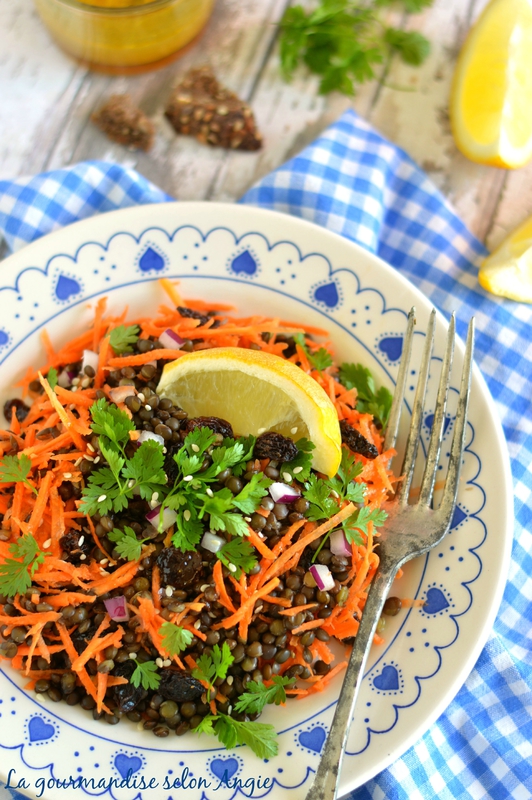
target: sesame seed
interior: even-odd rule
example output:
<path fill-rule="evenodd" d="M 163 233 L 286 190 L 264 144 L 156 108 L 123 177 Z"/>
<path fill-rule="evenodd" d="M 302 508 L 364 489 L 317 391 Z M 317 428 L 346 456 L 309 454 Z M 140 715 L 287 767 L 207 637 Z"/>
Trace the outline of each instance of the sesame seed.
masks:
<path fill-rule="evenodd" d="M 172 662 L 171 659 L 165 659 L 163 662 L 163 666 L 166 667 L 170 666 Z"/>
<path fill-rule="evenodd" d="M 88 388 L 88 387 L 90 384 L 90 378 L 88 377 L 86 377 L 82 379 L 81 383 L 81 387 L 84 388 Z"/>
<path fill-rule="evenodd" d="M 132 653 L 129 653 L 129 658 L 133 660 L 136 659 L 136 655 L 138 655 L 134 652 L 130 652 Z"/>
<path fill-rule="evenodd" d="M 338 493 L 334 490 L 332 490 L 331 493 L 331 495 L 337 499 L 340 497 Z"/>
<path fill-rule="evenodd" d="M 145 404 L 145 409 L 149 411 L 153 410 L 152 409 L 151 405 L 147 404 Z"/>
<path fill-rule="evenodd" d="M 209 486 L 206 490 L 207 495 L 210 497 L 214 497 L 214 492 L 213 494 L 212 488 L 211 490 Z"/>
<path fill-rule="evenodd" d="M 136 727 L 137 731 L 141 731 L 144 730 L 144 721 L 140 720 L 142 721 L 138 722 Z"/>
<path fill-rule="evenodd" d="M 97 502 L 100 503 L 104 502 L 107 498 L 106 494 L 103 494 L 98 497 Z"/>
<path fill-rule="evenodd" d="M 303 471 L 303 467 L 302 466 L 298 466 L 293 469 L 293 473 L 296 474 L 298 474 L 302 472 Z"/>
<path fill-rule="evenodd" d="M 179 604 L 177 607 L 177 612 L 180 613 L 185 610 L 186 607 L 185 604 Z"/>
<path fill-rule="evenodd" d="M 99 561 L 100 565 L 106 565 L 108 563 L 108 559 L 106 558 L 104 558 Z"/>
<path fill-rule="evenodd" d="M 201 619 L 198 619 L 194 624 L 194 626 L 193 627 L 198 630 L 201 626 Z"/>
<path fill-rule="evenodd" d="M 95 452 L 95 448 L 91 445 L 93 444 L 88 443 L 87 445 L 87 449 L 91 451 L 91 452 Z"/>
<path fill-rule="evenodd" d="M 196 444 L 192 444 L 191 447 L 192 450 L 197 453 L 200 449 L 198 445 Z"/>
<path fill-rule="evenodd" d="M 137 396 L 140 401 L 143 402 L 145 401 L 145 395 L 141 392 L 139 392 Z"/>
<path fill-rule="evenodd" d="M 192 481 L 194 476 L 192 475 L 188 475 L 183 478 L 184 481 Z"/>
<path fill-rule="evenodd" d="M 284 472 L 282 477 L 285 481 L 289 482 L 292 480 L 292 476 L 288 472 Z"/>
<path fill-rule="evenodd" d="M 200 587 L 200 591 L 203 592 L 205 592 L 208 587 L 209 589 L 209 584 L 204 584 Z"/>
<path fill-rule="evenodd" d="M 156 659 L 155 662 L 158 667 L 161 668 L 163 667 L 163 659 L 159 657 L 159 658 Z"/>
<path fill-rule="evenodd" d="M 254 609 L 255 613 L 260 613 L 263 609 L 263 605 L 261 604 L 260 604 Z"/>
<path fill-rule="evenodd" d="M 171 586 L 166 586 L 165 591 L 165 593 L 167 597 L 171 597 L 173 594 L 173 590 Z"/>
<path fill-rule="evenodd" d="M 128 488 L 132 488 L 134 486 L 135 482 L 135 480 L 134 479 L 130 479 L 128 482 Z"/>
<path fill-rule="evenodd" d="M 229 715 L 231 714 L 233 707 L 231 704 L 228 708 L 227 713 Z"/>
<path fill-rule="evenodd" d="M 244 520 L 247 522 L 250 522 L 251 521 L 251 517 L 247 516 L 244 516 Z"/>
<path fill-rule="evenodd" d="M 292 434 L 296 434 L 298 430 L 298 427 L 296 426 L 292 428 L 291 427 L 290 433 Z"/>
<path fill-rule="evenodd" d="M 94 464 L 97 464 L 100 460 L 100 456 L 98 456 L 94 458 Z"/>
<path fill-rule="evenodd" d="M 72 379 L 72 385 L 77 387 L 78 386 L 80 382 L 80 378 L 78 377 L 74 377 L 76 378 Z"/>
<path fill-rule="evenodd" d="M 104 576 L 109 575 L 108 571 L 102 567 L 100 569 L 100 574 Z"/>
<path fill-rule="evenodd" d="M 48 697 L 47 694 L 43 693 L 39 693 L 35 695 L 37 700 L 41 701 L 42 702 L 46 702 L 48 701 Z"/>
<path fill-rule="evenodd" d="M 64 472 L 66 473 L 63 473 L 63 477 L 67 479 L 71 478 L 72 477 L 72 473 L 68 472 Z"/>
<path fill-rule="evenodd" d="M 80 556 L 80 560 L 86 560 L 86 555 L 82 553 Z"/>
<path fill-rule="evenodd" d="M 85 538 L 83 534 L 79 539 L 78 541 L 78 545 L 81 546 L 83 545 Z"/>
<path fill-rule="evenodd" d="M 74 466 L 78 467 L 83 459 L 83 457 L 80 457 L 74 462 Z"/>
<path fill-rule="evenodd" d="M 184 509 L 186 510 L 183 513 L 184 520 L 188 522 L 190 520 L 191 516 L 191 512 L 189 509 Z"/>
<path fill-rule="evenodd" d="M 228 569 L 233 573 L 237 571 L 237 567 L 234 564 L 230 563 L 228 565 Z"/>
<path fill-rule="evenodd" d="M 151 499 L 151 503 L 157 503 L 159 497 L 159 493 L 158 492 L 154 492 L 152 495 Z"/>
<path fill-rule="evenodd" d="M 77 386 L 73 386 L 72 385 L 71 390 L 73 393 L 77 391 L 78 387 Z"/>
<path fill-rule="evenodd" d="M 226 678 L 226 680 L 227 684 L 231 686 L 232 685 L 234 681 L 234 677 L 232 675 L 228 675 Z"/>
<path fill-rule="evenodd" d="M 51 546 L 51 539 L 47 539 L 43 544 L 43 548 L 46 549 Z"/>
<path fill-rule="evenodd" d="M 90 456 L 86 454 L 85 454 L 84 458 L 86 459 L 84 460 L 91 462 L 91 463 L 94 462 L 94 457 Z"/>
<path fill-rule="evenodd" d="M 262 427 L 258 429 L 257 432 L 259 435 L 265 432 L 266 432 L 267 429 L 264 427 Z"/>

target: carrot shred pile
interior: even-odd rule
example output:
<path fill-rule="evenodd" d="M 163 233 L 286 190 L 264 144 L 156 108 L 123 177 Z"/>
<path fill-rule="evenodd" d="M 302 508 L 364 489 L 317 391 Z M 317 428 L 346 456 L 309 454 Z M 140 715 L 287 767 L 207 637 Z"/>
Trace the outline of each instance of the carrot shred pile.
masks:
<path fill-rule="evenodd" d="M 9 546 L 30 532 L 46 556 L 33 575 L 32 603 L 46 603 L 52 610 L 30 613 L 17 601 L 18 617 L 0 613 L 4 639 L 15 626 L 25 626 L 29 634 L 11 663 L 29 678 L 28 688 L 34 688 L 36 681 L 64 670 L 36 669 L 34 659 L 42 658 L 49 664 L 54 653 L 65 652 L 80 684 L 95 701 L 97 711 L 111 713 L 105 702 L 107 689 L 128 681 L 98 670 L 93 676 L 86 667 L 91 660 L 100 668 L 107 648 L 120 646 L 124 628 L 106 632 L 111 622 L 107 614 L 82 654 L 78 653 L 71 638 L 76 628 L 60 615 L 65 607 L 97 603 L 101 596 L 132 583 L 143 559 L 153 551 L 154 545 L 144 546 L 140 559 L 118 564 L 110 555 L 99 562 L 74 564 L 62 559 L 61 539 L 70 533 L 85 530 L 99 551 L 105 553 L 92 520 L 78 511 L 78 502 L 62 490 L 64 484 L 82 486 L 84 478 L 79 466 L 84 457 L 94 461 L 90 409 L 100 389 L 109 397 L 108 374 L 114 370 L 144 365 L 155 360 L 176 360 L 185 351 L 162 348 L 134 354 L 115 354 L 109 334 L 125 321 L 126 313 L 119 316 L 108 315 L 105 298 L 97 302 L 92 327 L 56 350 L 46 331 L 41 335 L 47 361 L 40 370 L 28 369 L 19 386 L 32 402 L 28 415 L 19 421 L 14 409 L 8 428 L 0 431 L 0 457 L 14 453 L 30 457 L 32 468 L 27 482 L 0 483 L 0 511 L 8 541 L 0 541 L 0 564 L 9 556 Z M 211 580 L 225 615 L 211 626 L 213 631 L 236 628 L 243 642 L 254 619 L 271 620 L 269 612 L 273 607 L 282 620 L 300 614 L 305 620 L 291 630 L 287 645 L 293 655 L 278 669 L 281 675 L 297 664 L 307 667 L 311 673 L 305 688 L 287 688 L 287 692 L 301 698 L 324 690 L 329 682 L 346 667 L 347 660 L 337 662 L 329 645 L 316 636 L 308 648 L 314 659 L 332 666 L 326 675 L 315 674 L 297 634 L 320 630 L 339 641 L 356 636 L 369 587 L 378 565 L 371 523 L 361 545 L 353 545 L 345 600 L 325 618 L 318 617 L 319 603 L 294 604 L 277 590 L 284 575 L 298 565 L 305 547 L 334 528 L 355 511 L 354 505 L 348 503 L 322 525 L 303 519 L 293 523 L 273 547 L 250 526 L 247 540 L 255 550 L 260 570 L 238 580 L 216 559 Z M 197 350 L 220 347 L 250 347 L 281 356 L 288 346 L 284 337 L 297 333 L 327 338 L 326 330 L 289 321 L 256 315 L 240 318 L 232 315 L 231 306 L 197 300 L 184 302 L 173 283 L 165 279 L 159 281 L 173 305 L 161 304 L 155 317 L 139 317 L 126 323 L 139 326 L 141 339 L 157 337 L 169 328 Z M 382 452 L 383 436 L 370 415 L 356 411 L 356 390 L 347 390 L 336 378 L 336 368 L 314 369 L 304 348 L 298 344 L 289 359 L 314 378 L 332 400 L 340 420 L 345 420 L 377 448 L 379 455 L 372 460 L 359 456 L 363 466 L 359 479 L 367 483 L 367 501 L 372 508 L 378 508 L 393 489 L 394 480 L 387 466 L 394 451 Z M 161 658 L 184 670 L 196 667 L 192 655 L 170 656 L 159 630 L 169 620 L 205 642 L 206 636 L 196 625 L 205 603 L 201 594 L 193 603 L 183 603 L 180 611 L 162 616 L 160 573 L 157 567 L 152 572 L 152 600 L 141 596 L 128 608 L 136 618 L 136 637 L 148 636 Z M 99 354 L 92 386 L 53 387 L 46 377 L 50 370 L 81 361 L 86 348 Z M 211 312 L 207 319 L 179 313 L 184 305 L 193 310 Z M 309 339 L 309 349 L 324 347 L 334 356 L 330 342 L 315 346 Z M 268 517 L 269 511 L 259 507 L 257 513 Z"/>

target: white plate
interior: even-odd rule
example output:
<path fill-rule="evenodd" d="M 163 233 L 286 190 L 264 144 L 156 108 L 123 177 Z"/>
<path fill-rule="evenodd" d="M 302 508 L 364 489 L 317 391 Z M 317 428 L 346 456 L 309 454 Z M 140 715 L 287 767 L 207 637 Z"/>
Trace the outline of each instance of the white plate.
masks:
<path fill-rule="evenodd" d="M 0 364 L 3 388 L 11 386 L 28 368 L 45 360 L 38 332 L 45 326 L 54 344 L 78 334 L 90 320 L 95 299 L 106 294 L 114 311 L 128 304 L 132 315 L 149 311 L 166 298 L 156 279 L 162 277 L 179 278 L 182 296 L 233 302 L 242 313 L 261 312 L 329 328 L 338 360 L 361 361 L 372 370 L 378 383 L 392 388 L 400 357 L 407 311 L 415 304 L 418 323 L 413 362 L 418 364 L 430 307 L 426 298 L 389 266 L 360 247 L 324 229 L 292 217 L 239 205 L 170 202 L 113 212 L 72 225 L 42 239 L 7 259 L 1 266 L 0 315 Z M 355 789 L 393 762 L 426 731 L 451 701 L 472 668 L 491 629 L 506 579 L 512 535 L 512 494 L 508 456 L 495 409 L 480 374 L 475 369 L 466 449 L 458 506 L 450 533 L 438 549 L 408 565 L 392 593 L 426 602 L 387 620 L 384 645 L 372 649 L 352 728 L 341 780 L 341 793 Z M 41 701 L 23 690 L 25 681 L 4 662 L 0 674 L 0 777 L 30 796 L 77 798 L 83 793 L 100 796 L 113 779 L 112 796 L 123 800 L 185 797 L 189 800 L 230 800 L 241 786 L 244 795 L 275 800 L 305 798 L 330 723 L 342 678 L 336 679 L 322 695 L 268 709 L 260 720 L 273 723 L 279 732 L 279 756 L 265 763 L 244 747 L 227 752 L 213 739 L 191 735 L 159 739 L 126 720 L 113 728 L 77 707 Z M 453 431 L 453 407 L 464 348 L 458 342 L 448 426 L 444 435 L 443 460 Z M 444 346 L 445 320 L 438 318 L 434 360 L 439 364 Z M 69 789 L 53 782 L 81 778 L 89 783 Z M 417 376 L 413 373 L 407 396 L 408 408 Z M 130 786 L 116 787 L 130 771 Z"/>

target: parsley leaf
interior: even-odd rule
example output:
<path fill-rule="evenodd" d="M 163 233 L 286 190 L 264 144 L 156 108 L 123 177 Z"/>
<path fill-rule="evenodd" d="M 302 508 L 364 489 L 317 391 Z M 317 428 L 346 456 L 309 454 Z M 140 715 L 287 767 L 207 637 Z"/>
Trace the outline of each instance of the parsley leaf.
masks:
<path fill-rule="evenodd" d="M 9 552 L 14 558 L 6 558 L 0 566 L 0 593 L 8 597 L 13 597 L 18 594 L 22 594 L 30 588 L 32 578 L 39 565 L 44 562 L 45 554 L 41 551 L 37 542 L 32 534 L 25 534 L 9 546 Z"/>
<path fill-rule="evenodd" d="M 52 367 L 48 372 L 46 377 L 51 389 L 54 390 L 58 382 L 58 373 L 56 369 Z"/>
<path fill-rule="evenodd" d="M 268 487 L 274 482 L 262 473 L 255 473 L 250 480 L 237 495 L 233 497 L 232 502 L 243 514 L 252 514 L 260 503 L 261 499 L 266 496 Z"/>
<path fill-rule="evenodd" d="M 306 514 L 307 518 L 312 521 L 317 521 L 323 519 L 328 519 L 336 513 L 339 509 L 338 500 L 331 496 L 331 488 L 328 481 L 319 478 L 313 473 L 306 484 L 303 494 L 310 504 L 310 506 Z"/>
<path fill-rule="evenodd" d="M 172 655 L 177 655 L 188 647 L 194 638 L 193 634 L 189 631 L 171 622 L 164 622 L 159 629 L 159 633 L 162 637 L 162 646 Z"/>
<path fill-rule="evenodd" d="M 192 672 L 193 677 L 199 680 L 209 683 L 212 688 L 215 681 L 219 678 L 225 680 L 229 666 L 233 663 L 234 658 L 226 642 L 224 641 L 221 649 L 217 643 L 213 646 L 211 654 L 202 654 L 197 660 L 197 667 Z"/>
<path fill-rule="evenodd" d="M 313 461 L 312 452 L 316 447 L 313 443 L 305 438 L 301 438 L 296 443 L 298 450 L 298 455 L 289 462 L 285 462 L 282 467 L 281 472 L 283 476 L 286 471 L 291 477 L 303 482 L 309 478 Z"/>
<path fill-rule="evenodd" d="M 156 441 L 148 440 L 142 443 L 133 456 L 125 465 L 122 471 L 122 477 L 128 481 L 128 488 L 131 492 L 138 488 L 141 497 L 146 500 L 150 500 L 154 492 L 166 485 L 167 479 L 163 469 L 164 461 L 163 447 Z"/>
<path fill-rule="evenodd" d="M 115 354 L 133 353 L 133 349 L 132 345 L 136 343 L 139 337 L 140 329 L 138 325 L 127 326 L 121 325 L 111 331 L 109 338 L 111 346 Z"/>
<path fill-rule="evenodd" d="M 272 678 L 273 685 L 267 687 L 262 683 L 251 681 L 246 685 L 246 691 L 240 697 L 235 705 L 235 710 L 241 713 L 252 714 L 261 713 L 266 704 L 272 704 L 279 705 L 286 702 L 286 693 L 284 687 L 293 683 L 296 678 L 288 678 L 283 676 L 275 675 Z"/>
<path fill-rule="evenodd" d="M 419 65 L 426 57 L 430 49 L 428 41 L 419 34 L 411 35 L 402 31 L 386 27 L 378 15 L 378 6 L 391 5 L 391 0 L 373 0 L 367 3 L 360 0 L 321 0 L 318 6 L 308 12 L 300 5 L 287 9 L 280 23 L 280 53 L 282 74 L 286 80 L 290 80 L 297 66 L 303 62 L 314 73 L 321 77 L 320 93 L 325 94 L 336 90 L 348 95 L 355 95 L 355 85 L 375 78 L 375 66 L 381 63 L 390 51 L 396 51 L 408 63 Z M 434 0 L 402 0 L 404 8 L 409 12 L 416 12 L 431 4 Z"/>
<path fill-rule="evenodd" d="M 117 552 L 121 557 L 130 561 L 137 561 L 141 558 L 142 546 L 149 538 L 138 540 L 133 529 L 128 526 L 124 526 L 124 531 L 115 528 L 110 532 L 107 535 L 110 540 L 117 543 L 115 548 Z"/>
<path fill-rule="evenodd" d="M 13 482 L 23 482 L 34 494 L 38 494 L 37 489 L 32 485 L 28 479 L 32 466 L 31 458 L 24 453 L 19 456 L 13 455 L 5 455 L 0 466 L 0 482 L 6 483 Z"/>
<path fill-rule="evenodd" d="M 101 398 L 94 403 L 90 409 L 92 420 L 91 428 L 98 435 L 103 438 L 103 443 L 110 445 L 113 449 L 123 452 L 124 448 L 129 441 L 129 433 L 135 429 L 135 425 L 127 415 L 115 406 L 108 403 L 105 398 Z"/>
<path fill-rule="evenodd" d="M 339 380 L 348 389 L 356 388 L 357 394 L 357 400 L 356 407 L 359 412 L 372 414 L 376 422 L 384 429 L 388 422 L 392 401 L 392 395 L 387 388 L 382 387 L 377 390 L 371 371 L 360 364 L 343 363 L 339 371 Z"/>
<path fill-rule="evenodd" d="M 161 678 L 157 671 L 157 666 L 154 661 L 148 661 L 141 663 L 135 658 L 136 668 L 130 678 L 130 683 L 136 687 L 142 686 L 146 690 L 158 688 Z"/>
<path fill-rule="evenodd" d="M 217 737 L 228 749 L 232 749 L 238 744 L 242 745 L 247 744 L 254 753 L 260 758 L 271 758 L 277 755 L 278 747 L 276 731 L 273 725 L 255 722 L 241 722 L 225 714 L 220 714 L 218 720 L 213 727 Z"/>
<path fill-rule="evenodd" d="M 241 572 L 248 572 L 258 563 L 255 554 L 255 550 L 247 540 L 239 537 L 233 539 L 222 546 L 222 547 L 216 554 L 223 564 L 231 570 L 236 578 L 240 578 Z M 231 565 L 237 568 L 233 571 Z"/>
<path fill-rule="evenodd" d="M 304 334 L 294 334 L 293 338 L 304 350 L 310 364 L 315 369 L 321 372 L 328 367 L 332 366 L 333 362 L 331 354 L 323 347 L 320 348 L 312 354 L 306 342 Z"/>
<path fill-rule="evenodd" d="M 367 534 L 368 523 L 372 522 L 375 527 L 381 526 L 386 520 L 388 515 L 385 511 L 377 509 L 371 509 L 365 505 L 349 518 L 343 521 L 342 525 L 346 538 L 349 543 L 362 544 L 361 533 Z"/>

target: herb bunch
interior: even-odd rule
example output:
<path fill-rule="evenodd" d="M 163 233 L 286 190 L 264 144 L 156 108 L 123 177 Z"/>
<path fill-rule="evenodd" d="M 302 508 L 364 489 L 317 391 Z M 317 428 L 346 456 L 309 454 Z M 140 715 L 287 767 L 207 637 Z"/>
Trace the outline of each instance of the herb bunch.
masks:
<path fill-rule="evenodd" d="M 432 4 L 433 0 L 373 0 L 369 3 L 362 0 L 321 0 L 314 10 L 306 11 L 300 4 L 287 9 L 280 23 L 280 53 L 282 74 L 286 80 L 290 80 L 297 66 L 302 62 L 314 73 L 321 77 L 319 92 L 325 94 L 336 90 L 348 95 L 355 95 L 355 84 L 361 84 L 375 77 L 375 65 L 382 63 L 388 54 L 397 53 L 405 63 L 415 66 L 421 65 L 430 52 L 430 43 L 422 34 L 387 26 L 379 16 L 379 9 L 396 4 L 408 13 L 415 13 Z"/>

